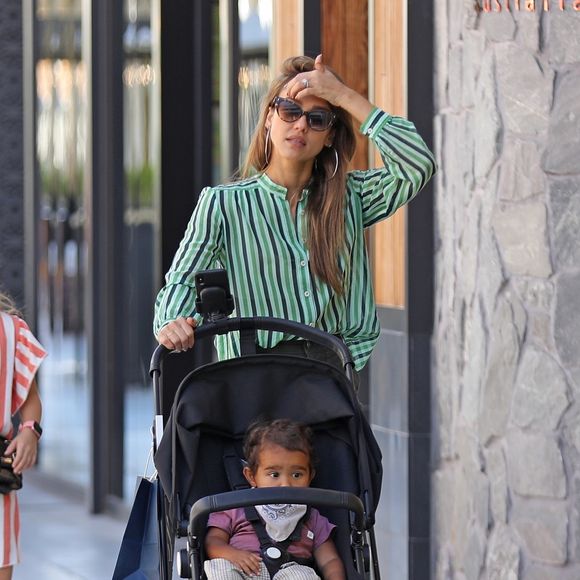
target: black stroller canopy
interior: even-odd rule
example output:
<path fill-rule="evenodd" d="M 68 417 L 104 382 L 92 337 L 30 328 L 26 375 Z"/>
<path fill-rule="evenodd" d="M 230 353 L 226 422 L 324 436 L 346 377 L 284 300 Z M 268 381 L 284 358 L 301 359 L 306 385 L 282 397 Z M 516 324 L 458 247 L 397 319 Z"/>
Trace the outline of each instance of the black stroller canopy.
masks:
<path fill-rule="evenodd" d="M 379 499 L 382 474 L 380 451 L 361 412 L 351 384 L 341 371 L 323 362 L 286 355 L 261 354 L 233 359 L 200 367 L 185 377 L 180 386 L 161 442 L 155 457 L 155 462 L 164 491 L 172 508 L 169 512 L 187 520 L 190 506 L 200 497 L 231 490 L 223 458 L 234 448 L 240 458 L 243 438 L 248 425 L 257 418 L 270 419 L 286 417 L 310 425 L 314 432 L 314 446 L 318 461 L 312 486 L 354 493 L 364 501 L 370 526 L 374 523 L 374 515 Z M 328 517 L 336 523 L 338 514 L 328 513 Z"/>

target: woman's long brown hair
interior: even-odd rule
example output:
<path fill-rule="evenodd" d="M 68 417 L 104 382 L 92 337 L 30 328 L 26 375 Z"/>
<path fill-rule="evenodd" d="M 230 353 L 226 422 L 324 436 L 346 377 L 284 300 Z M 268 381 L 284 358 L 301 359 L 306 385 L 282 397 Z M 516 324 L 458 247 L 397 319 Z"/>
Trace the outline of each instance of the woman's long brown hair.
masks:
<path fill-rule="evenodd" d="M 315 160 L 306 212 L 308 220 L 307 243 L 310 255 L 310 266 L 314 274 L 340 294 L 344 293 L 343 281 L 339 262 L 339 258 L 345 244 L 345 196 L 347 167 L 354 153 L 356 144 L 351 115 L 342 109 L 331 105 L 336 117 L 332 130 L 334 134 L 332 147 L 324 147 Z M 314 70 L 314 60 L 308 57 L 300 56 L 286 59 L 282 66 L 281 76 L 274 80 L 264 98 L 262 108 L 257 126 L 249 147 L 245 162 L 241 170 L 241 177 L 247 177 L 256 172 L 264 172 L 268 165 L 265 149 L 267 134 L 265 126 L 268 113 L 275 97 L 279 95 L 286 83 L 299 73 Z M 336 164 L 336 159 L 333 149 L 338 153 L 338 165 L 336 174 L 332 177 Z"/>

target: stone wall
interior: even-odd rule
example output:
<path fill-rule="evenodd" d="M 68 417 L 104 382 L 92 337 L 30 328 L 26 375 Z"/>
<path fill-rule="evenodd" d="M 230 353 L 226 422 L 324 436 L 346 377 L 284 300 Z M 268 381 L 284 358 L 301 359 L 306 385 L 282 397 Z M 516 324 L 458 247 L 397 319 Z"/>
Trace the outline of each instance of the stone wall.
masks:
<path fill-rule="evenodd" d="M 433 578 L 443 579 L 577 580 L 580 576 L 580 14 L 568 0 L 562 13 L 559 0 L 550 0 L 548 13 L 538 1 L 534 12 L 527 12 L 524 0 L 519 11 L 501 0 L 502 13 L 477 12 L 475 0 L 434 1 L 436 13 L 436 149 L 440 166 L 436 191 L 436 309 L 434 334 L 432 524 Z"/>
<path fill-rule="evenodd" d="M 23 245 L 23 159 L 22 76 L 22 9 L 20 0 L 1 0 L 0 5 L 0 187 L 0 289 L 9 292 L 21 305 L 23 300 L 24 286 L 23 266 L 24 262 Z"/>

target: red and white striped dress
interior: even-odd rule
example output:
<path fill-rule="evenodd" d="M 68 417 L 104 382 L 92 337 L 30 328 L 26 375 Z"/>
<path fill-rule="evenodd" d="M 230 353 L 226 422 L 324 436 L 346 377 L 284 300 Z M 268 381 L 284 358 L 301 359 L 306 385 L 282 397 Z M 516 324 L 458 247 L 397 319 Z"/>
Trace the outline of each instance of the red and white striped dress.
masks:
<path fill-rule="evenodd" d="M 46 352 L 31 332 L 26 323 L 19 317 L 0 312 L 0 434 L 9 439 L 12 435 L 12 417 L 19 409 L 26 399 L 39 365 L 46 356 Z M 0 557 L 0 567 L 11 566 L 19 562 L 19 534 L 20 530 L 19 511 L 16 492 L 0 495 L 0 511 L 2 550 Z"/>

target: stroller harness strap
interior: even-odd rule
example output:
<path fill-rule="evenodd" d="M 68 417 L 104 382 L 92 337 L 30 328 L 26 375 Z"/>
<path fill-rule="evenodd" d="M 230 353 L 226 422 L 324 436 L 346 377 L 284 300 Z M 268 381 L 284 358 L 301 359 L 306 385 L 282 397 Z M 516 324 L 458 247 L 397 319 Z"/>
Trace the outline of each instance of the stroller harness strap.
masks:
<path fill-rule="evenodd" d="M 301 539 L 302 529 L 310 515 L 310 508 L 308 508 L 305 514 L 298 522 L 294 530 L 289 537 L 280 542 L 274 541 L 268 534 L 264 523 L 254 506 L 247 506 L 244 509 L 247 520 L 252 524 L 260 543 L 260 550 L 263 561 L 269 573 L 271 578 L 279 571 L 282 565 L 292 561 L 305 566 L 312 566 L 314 558 L 301 558 L 294 556 L 288 552 L 289 545 Z"/>

